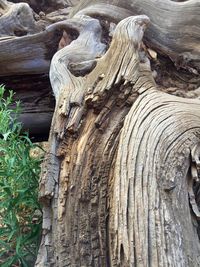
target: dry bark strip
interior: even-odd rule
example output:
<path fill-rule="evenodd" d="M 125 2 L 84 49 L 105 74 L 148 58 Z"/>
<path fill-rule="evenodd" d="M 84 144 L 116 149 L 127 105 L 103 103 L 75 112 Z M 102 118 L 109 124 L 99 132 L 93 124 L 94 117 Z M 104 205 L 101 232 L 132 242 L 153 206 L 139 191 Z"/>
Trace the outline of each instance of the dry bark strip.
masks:
<path fill-rule="evenodd" d="M 111 44 L 107 52 L 99 59 L 94 59 L 104 52 L 104 46 L 101 42 L 101 28 L 97 20 L 77 15 L 75 26 L 80 36 L 54 55 L 51 66 L 51 81 L 56 97 L 56 106 L 50 134 L 50 149 L 45 159 L 40 185 L 40 199 L 43 204 L 43 235 L 36 267 L 51 266 L 98 266 L 152 266 L 182 266 L 199 267 L 200 246 L 197 231 L 198 226 L 195 200 L 188 199 L 188 193 L 192 197 L 195 174 L 190 172 L 190 165 L 194 164 L 198 177 L 199 151 L 196 147 L 200 140 L 200 101 L 171 96 L 159 91 L 152 76 L 149 61 L 140 50 L 144 30 L 149 21 L 148 17 L 144 16 L 129 17 L 121 21 L 116 27 Z M 77 77 L 72 74 L 74 65 L 83 74 Z M 79 61 L 75 52 L 84 52 Z M 72 64 L 72 73 L 68 70 Z M 88 70 L 92 70 L 88 75 Z"/>

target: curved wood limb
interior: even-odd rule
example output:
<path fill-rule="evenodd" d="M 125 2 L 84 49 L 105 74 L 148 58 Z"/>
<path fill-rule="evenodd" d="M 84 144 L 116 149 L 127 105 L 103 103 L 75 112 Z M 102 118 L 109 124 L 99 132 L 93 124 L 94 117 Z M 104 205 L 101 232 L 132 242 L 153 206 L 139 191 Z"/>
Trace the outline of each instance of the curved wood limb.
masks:
<path fill-rule="evenodd" d="M 175 266 L 199 266 L 198 256 L 200 249 L 197 232 L 192 222 L 188 194 L 187 176 L 190 163 L 190 152 L 200 138 L 200 100 L 190 100 L 172 96 L 159 91 L 152 77 L 149 63 L 144 54 L 139 52 L 144 29 L 149 20 L 146 16 L 126 18 L 117 25 L 110 47 L 104 56 L 98 60 L 95 68 L 84 77 L 76 77 L 68 71 L 69 59 L 73 61 L 75 48 L 80 47 L 79 38 L 58 52 L 52 62 L 52 86 L 56 85 L 57 105 L 52 126 L 50 140 L 51 148 L 47 156 L 40 186 L 41 199 L 44 204 L 43 238 L 36 266 L 43 266 L 53 260 L 54 266 L 106 266 L 108 254 L 110 259 L 110 266 Z M 70 121 L 76 121 L 76 126 L 73 131 L 66 127 Z M 86 47 L 87 56 L 94 45 L 89 43 Z M 99 50 L 92 50 L 92 60 Z"/>
<path fill-rule="evenodd" d="M 149 0 L 138 1 L 134 0 L 122 1 L 113 0 L 108 2 L 104 0 L 101 1 L 97 0 L 82 0 L 76 9 L 73 9 L 71 16 L 72 16 L 78 12 L 78 14 L 85 14 L 94 17 L 99 17 L 106 20 L 117 22 L 128 16 L 135 15 L 145 14 L 151 19 L 151 23 L 145 34 L 145 41 L 149 46 L 162 54 L 169 56 L 173 60 L 177 67 L 182 67 L 188 69 L 188 70 L 197 74 L 200 69 L 200 50 L 199 41 L 200 29 L 198 26 L 200 23 L 200 19 L 199 15 L 200 11 L 200 4 L 198 0 L 194 0 L 179 2 L 169 0 L 165 1 Z"/>
<path fill-rule="evenodd" d="M 66 21 L 72 23 L 73 27 L 78 29 L 79 33 L 79 37 L 70 43 L 68 43 L 67 35 L 66 38 L 67 46 L 57 52 L 53 57 L 50 70 L 50 78 L 52 86 L 57 102 L 57 107 L 61 121 L 56 119 L 54 127 L 55 132 L 60 132 L 58 136 L 62 137 L 67 129 L 71 129 L 80 123 L 79 121 L 75 122 L 73 113 L 82 106 L 84 93 L 83 85 L 85 81 L 85 77 L 75 77 L 71 72 L 78 71 L 84 75 L 89 71 L 95 67 L 95 59 L 105 53 L 106 45 L 101 42 L 101 27 L 98 21 L 86 16 L 78 16 L 73 19 Z"/>
<path fill-rule="evenodd" d="M 29 5 L 25 3 L 20 3 L 14 4 L 10 2 L 2 0 L 0 2 L 0 13 L 1 11 L 0 20 L 0 35 L 1 39 L 6 36 L 23 36 L 29 34 L 33 34 L 41 31 L 42 29 L 41 25 L 35 20 L 33 12 Z"/>

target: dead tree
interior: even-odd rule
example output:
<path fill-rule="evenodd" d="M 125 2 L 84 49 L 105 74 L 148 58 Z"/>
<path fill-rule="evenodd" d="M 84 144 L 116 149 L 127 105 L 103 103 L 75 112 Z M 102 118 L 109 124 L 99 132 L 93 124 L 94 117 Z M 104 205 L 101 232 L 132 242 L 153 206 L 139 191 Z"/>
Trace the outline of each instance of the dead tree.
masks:
<path fill-rule="evenodd" d="M 40 186 L 40 199 L 43 204 L 43 234 L 36 267 L 53 266 L 142 266 L 185 266 L 196 267 L 200 265 L 199 221 L 200 217 L 199 207 L 200 193 L 199 185 L 200 167 L 200 97 L 199 87 L 200 53 L 199 38 L 200 6 L 198 0 L 182 1 L 133 1 L 111 1 L 83 0 L 72 8 L 67 7 L 48 14 L 33 15 L 32 20 L 23 19 L 24 24 L 16 29 L 16 24 L 9 22 L 1 30 L 0 63 L 1 77 L 22 75 L 31 79 L 31 75 L 49 75 L 56 102 L 49 138 L 50 147 L 43 165 Z M 5 1 L 0 1 L 0 5 L 5 13 L 12 7 L 14 11 L 17 5 L 12 5 Z M 28 17 L 32 14 L 27 4 L 23 4 Z M 4 14 L 0 20 L 6 21 Z"/>

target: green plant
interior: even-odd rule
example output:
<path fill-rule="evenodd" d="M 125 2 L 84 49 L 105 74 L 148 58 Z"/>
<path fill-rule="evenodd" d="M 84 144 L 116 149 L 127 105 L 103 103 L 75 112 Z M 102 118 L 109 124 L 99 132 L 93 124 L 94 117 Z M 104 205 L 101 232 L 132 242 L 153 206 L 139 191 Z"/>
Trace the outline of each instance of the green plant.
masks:
<path fill-rule="evenodd" d="M 27 134 L 22 134 L 22 129 L 21 125 L 17 120 L 19 112 L 19 103 L 16 103 L 16 108 L 12 109 L 9 107 L 13 104 L 13 92 L 9 91 L 8 96 L 5 98 L 5 88 L 0 85 L 0 267 L 17 266 L 29 267 L 33 266 L 37 253 L 40 239 L 41 227 L 41 208 L 38 199 L 38 185 L 41 161 L 41 157 L 32 157 L 30 152 L 36 145 L 33 144 Z"/>

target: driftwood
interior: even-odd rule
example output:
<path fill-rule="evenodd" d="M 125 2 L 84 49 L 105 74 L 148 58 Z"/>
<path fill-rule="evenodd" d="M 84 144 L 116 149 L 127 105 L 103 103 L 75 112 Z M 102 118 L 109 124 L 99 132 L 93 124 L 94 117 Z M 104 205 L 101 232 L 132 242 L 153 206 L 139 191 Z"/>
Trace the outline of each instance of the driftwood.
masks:
<path fill-rule="evenodd" d="M 173 266 L 196 267 L 200 265 L 199 222 L 199 208 L 200 192 L 199 187 L 200 165 L 199 160 L 200 148 L 200 82 L 198 74 L 200 67 L 199 26 L 199 15 L 200 8 L 198 0 L 182 1 L 157 1 L 153 0 L 103 1 L 90 0 L 78 1 L 45 1 L 36 7 L 37 0 L 28 1 L 37 13 L 40 7 L 43 13 L 30 15 L 30 7 L 24 3 L 21 14 L 27 19 L 18 19 L 17 30 L 12 16 L 19 6 L 1 0 L 0 5 L 3 14 L 0 19 L 5 22 L 5 16 L 10 16 L 9 24 L 0 30 L 0 73 L 2 82 L 15 87 L 17 97 L 22 99 L 24 104 L 24 127 L 32 130 L 34 136 L 47 134 L 53 108 L 52 93 L 56 100 L 49 138 L 50 147 L 43 165 L 40 186 L 40 200 L 43 204 L 43 234 L 36 267 L 53 266 Z M 30 117 L 33 113 L 39 115 L 30 127 Z M 53 12 L 54 4 L 64 7 Z M 48 81 L 48 71 L 52 90 Z M 43 130 L 40 126 L 42 120 Z"/>

